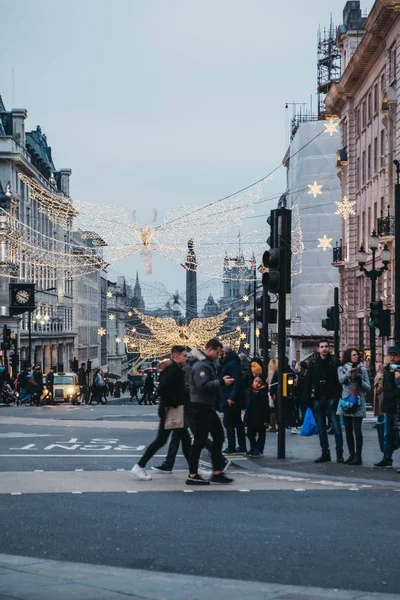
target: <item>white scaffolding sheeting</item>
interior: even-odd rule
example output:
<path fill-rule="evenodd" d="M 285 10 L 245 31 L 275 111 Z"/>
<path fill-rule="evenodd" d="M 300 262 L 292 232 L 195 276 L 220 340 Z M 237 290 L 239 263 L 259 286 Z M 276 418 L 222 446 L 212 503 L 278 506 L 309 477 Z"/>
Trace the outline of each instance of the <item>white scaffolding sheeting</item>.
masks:
<path fill-rule="evenodd" d="M 341 199 L 340 183 L 335 164 L 336 151 L 340 148 L 340 133 L 334 133 L 332 137 L 325 133 L 317 135 L 325 129 L 323 120 L 300 124 L 289 149 L 289 156 L 294 156 L 290 160 L 288 172 L 288 185 L 287 206 L 293 210 L 292 236 L 293 240 L 293 257 L 292 268 L 293 272 L 291 302 L 291 335 L 304 337 L 319 336 L 328 333 L 321 327 L 321 320 L 326 317 L 326 309 L 334 303 L 334 288 L 339 282 L 338 268 L 332 266 L 332 249 L 323 250 L 319 245 L 319 240 L 326 235 L 333 248 L 341 236 L 341 217 L 335 214 L 337 207 L 335 202 Z M 309 192 L 308 186 L 315 183 L 321 186 L 322 195 L 318 194 L 315 199 Z M 319 136 L 307 146 L 302 148 L 316 136 Z M 302 358 L 310 352 L 301 352 Z"/>

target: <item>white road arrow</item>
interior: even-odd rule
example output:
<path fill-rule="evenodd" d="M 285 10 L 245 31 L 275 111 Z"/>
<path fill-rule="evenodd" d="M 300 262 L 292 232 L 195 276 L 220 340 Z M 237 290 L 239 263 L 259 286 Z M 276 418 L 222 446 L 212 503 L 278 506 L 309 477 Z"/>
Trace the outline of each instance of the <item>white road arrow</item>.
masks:
<path fill-rule="evenodd" d="M 19 438 L 29 438 L 48 437 L 59 437 L 59 435 L 45 434 L 23 433 L 14 432 L 11 432 L 7 433 L 0 433 L 0 438 L 12 439 Z"/>

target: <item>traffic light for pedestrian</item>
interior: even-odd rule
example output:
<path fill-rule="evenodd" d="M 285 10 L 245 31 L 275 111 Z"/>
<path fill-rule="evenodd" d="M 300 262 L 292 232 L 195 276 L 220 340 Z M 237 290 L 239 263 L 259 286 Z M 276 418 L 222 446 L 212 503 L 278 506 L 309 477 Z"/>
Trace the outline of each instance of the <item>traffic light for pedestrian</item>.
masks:
<path fill-rule="evenodd" d="M 369 324 L 371 328 L 375 328 L 379 329 L 381 328 L 383 308 L 383 301 L 375 301 L 370 303 L 370 322 Z"/>
<path fill-rule="evenodd" d="M 322 320 L 322 328 L 326 329 L 328 331 L 337 331 L 339 328 L 339 320 L 338 309 L 333 306 L 327 309 L 327 318 Z"/>
<path fill-rule="evenodd" d="M 389 310 L 383 310 L 381 316 L 381 320 L 380 324 L 379 333 L 378 332 L 379 337 L 391 337 L 391 311 Z"/>

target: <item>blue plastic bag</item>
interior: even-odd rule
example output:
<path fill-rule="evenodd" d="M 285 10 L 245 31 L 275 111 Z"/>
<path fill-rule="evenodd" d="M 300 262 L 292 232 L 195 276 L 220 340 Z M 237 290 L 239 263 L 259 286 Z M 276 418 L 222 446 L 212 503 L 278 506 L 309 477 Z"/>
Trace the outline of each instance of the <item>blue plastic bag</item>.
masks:
<path fill-rule="evenodd" d="M 318 434 L 318 428 L 311 408 L 307 408 L 304 419 L 300 435 L 303 436 L 310 436 Z"/>

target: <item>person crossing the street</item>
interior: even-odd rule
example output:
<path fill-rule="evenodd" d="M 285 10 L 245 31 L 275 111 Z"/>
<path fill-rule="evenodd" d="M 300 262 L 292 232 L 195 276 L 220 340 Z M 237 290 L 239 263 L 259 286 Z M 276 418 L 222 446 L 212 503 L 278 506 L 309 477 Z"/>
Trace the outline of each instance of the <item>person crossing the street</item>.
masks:
<path fill-rule="evenodd" d="M 183 368 L 187 361 L 187 354 L 186 347 L 178 345 L 171 348 L 171 359 L 165 369 L 161 372 L 159 380 L 158 392 L 160 397 L 159 410 L 160 423 L 157 435 L 155 439 L 147 448 L 141 458 L 132 470 L 134 477 L 140 480 L 151 480 L 151 476 L 146 472 L 145 468 L 148 462 L 160 448 L 164 446 L 170 437 L 172 429 L 165 429 L 165 423 L 168 408 L 175 408 L 184 405 L 188 402 L 188 391 L 185 385 L 184 378 Z M 183 452 L 188 461 L 190 455 L 191 439 L 189 432 L 185 426 L 173 430 L 179 436 L 182 444 Z"/>

